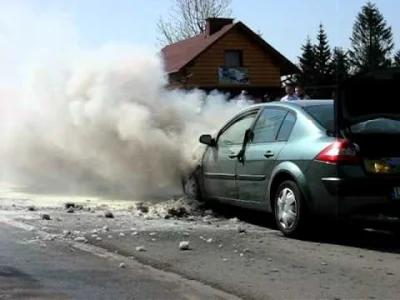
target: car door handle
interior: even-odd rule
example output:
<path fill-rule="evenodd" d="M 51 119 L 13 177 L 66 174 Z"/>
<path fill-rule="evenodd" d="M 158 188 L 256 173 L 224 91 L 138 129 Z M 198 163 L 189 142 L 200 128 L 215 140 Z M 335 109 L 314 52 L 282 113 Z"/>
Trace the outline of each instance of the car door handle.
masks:
<path fill-rule="evenodd" d="M 272 151 L 268 151 L 263 154 L 265 156 L 263 157 L 269 158 L 274 156 L 274 153 Z"/>

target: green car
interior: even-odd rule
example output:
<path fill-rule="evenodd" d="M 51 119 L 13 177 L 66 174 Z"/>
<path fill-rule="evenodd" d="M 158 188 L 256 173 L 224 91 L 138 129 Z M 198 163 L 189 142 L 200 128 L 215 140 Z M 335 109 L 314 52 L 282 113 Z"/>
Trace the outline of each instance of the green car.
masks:
<path fill-rule="evenodd" d="M 187 180 L 185 186 L 186 193 L 191 194 L 200 200 L 223 202 L 237 206 L 274 213 L 278 228 L 285 236 L 295 236 L 313 228 L 314 216 L 329 218 L 355 218 L 383 222 L 398 222 L 400 215 L 400 108 L 396 98 L 400 81 L 400 69 L 389 69 L 353 76 L 338 87 L 337 100 L 305 100 L 267 103 L 249 106 L 231 118 L 214 136 L 205 134 L 200 137 L 200 143 L 206 146 L 197 168 Z"/>

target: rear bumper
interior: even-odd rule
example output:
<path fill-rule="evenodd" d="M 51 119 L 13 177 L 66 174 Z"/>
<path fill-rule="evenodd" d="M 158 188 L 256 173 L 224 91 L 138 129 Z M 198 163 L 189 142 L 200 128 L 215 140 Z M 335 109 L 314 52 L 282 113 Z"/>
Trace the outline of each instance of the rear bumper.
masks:
<path fill-rule="evenodd" d="M 368 221 L 373 221 L 395 223 L 400 223 L 400 200 L 395 200 L 393 196 L 393 188 L 400 185 L 400 180 L 383 180 L 374 178 L 352 179 L 336 177 L 322 177 L 319 183 L 315 183 L 311 193 L 313 197 L 315 208 L 317 214 L 329 215 L 338 218 L 349 218 Z"/>

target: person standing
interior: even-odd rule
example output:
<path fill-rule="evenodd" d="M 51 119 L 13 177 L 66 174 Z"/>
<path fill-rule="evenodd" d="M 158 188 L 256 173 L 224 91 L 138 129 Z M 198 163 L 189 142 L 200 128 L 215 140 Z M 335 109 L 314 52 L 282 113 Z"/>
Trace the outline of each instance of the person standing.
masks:
<path fill-rule="evenodd" d="M 305 92 L 304 88 L 302 86 L 298 85 L 295 88 L 295 92 L 297 96 L 300 100 L 304 100 L 311 99 Z"/>
<path fill-rule="evenodd" d="M 286 94 L 287 95 L 283 97 L 282 96 L 281 101 L 287 101 L 300 100 L 296 94 L 295 95 L 295 90 L 293 86 L 291 85 L 287 85 L 285 88 Z"/>

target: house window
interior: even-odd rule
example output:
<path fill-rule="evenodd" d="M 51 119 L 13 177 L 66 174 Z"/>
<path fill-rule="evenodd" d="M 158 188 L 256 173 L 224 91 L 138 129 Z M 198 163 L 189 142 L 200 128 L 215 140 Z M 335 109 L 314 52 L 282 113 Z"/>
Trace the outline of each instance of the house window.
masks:
<path fill-rule="evenodd" d="M 225 66 L 230 68 L 233 67 L 242 67 L 243 63 L 242 55 L 242 51 L 238 50 L 228 50 L 230 51 L 225 51 Z"/>

